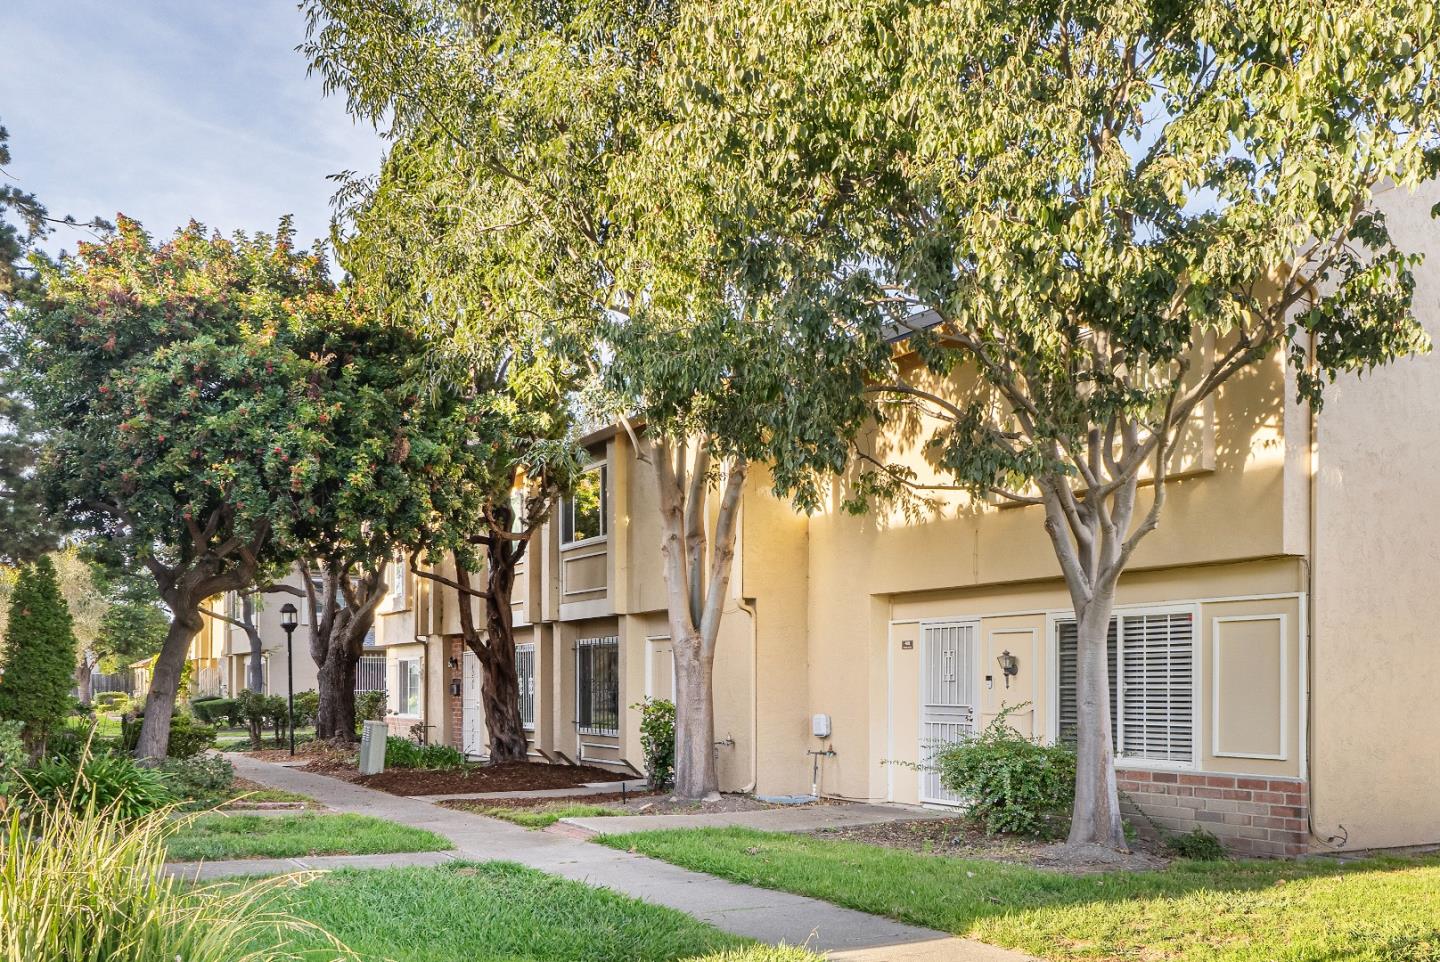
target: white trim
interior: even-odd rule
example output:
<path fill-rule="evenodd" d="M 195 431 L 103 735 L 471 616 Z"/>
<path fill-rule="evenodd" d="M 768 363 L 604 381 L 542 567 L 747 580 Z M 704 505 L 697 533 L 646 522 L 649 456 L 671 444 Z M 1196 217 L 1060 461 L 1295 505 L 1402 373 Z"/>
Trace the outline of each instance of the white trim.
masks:
<path fill-rule="evenodd" d="M 1298 639 L 1297 682 L 1299 688 L 1298 697 L 1298 739 L 1299 753 L 1298 762 L 1299 778 L 1308 781 L 1308 745 L 1309 733 L 1308 698 L 1310 683 L 1308 672 L 1309 645 L 1308 628 L 1308 597 L 1303 593 L 1299 596 L 1298 611 Z"/>
<path fill-rule="evenodd" d="M 572 550 L 606 542 L 608 541 L 608 533 L 577 541 L 569 542 L 563 542 L 560 547 L 562 557 Z"/>
<path fill-rule="evenodd" d="M 1167 602 L 1140 602 L 1122 605 L 1118 604 L 1113 607 L 1113 612 L 1134 611 L 1147 611 L 1153 608 L 1240 602 L 1303 599 L 1305 592 L 1284 592 L 1280 593 L 1210 597 L 1185 600 L 1179 603 Z M 943 617 L 913 618 L 898 620 L 893 624 L 918 623 L 951 623 L 958 617 L 962 619 L 981 619 L 1060 615 L 1066 618 L 1073 618 L 1072 608 L 1056 608 L 1034 608 L 997 612 L 984 612 L 979 614 Z"/>
<path fill-rule="evenodd" d="M 1289 660 L 1288 655 L 1289 636 L 1287 613 L 1219 616 L 1211 617 L 1212 733 L 1211 756 L 1218 757 L 1284 761 L 1289 760 L 1288 685 Z M 1280 624 L 1279 674 L 1280 688 L 1280 726 L 1279 733 L 1280 749 L 1279 754 L 1226 751 L 1221 749 L 1219 718 L 1220 712 L 1221 653 L 1220 640 L 1220 624 L 1234 622 L 1257 622 L 1277 620 Z"/>

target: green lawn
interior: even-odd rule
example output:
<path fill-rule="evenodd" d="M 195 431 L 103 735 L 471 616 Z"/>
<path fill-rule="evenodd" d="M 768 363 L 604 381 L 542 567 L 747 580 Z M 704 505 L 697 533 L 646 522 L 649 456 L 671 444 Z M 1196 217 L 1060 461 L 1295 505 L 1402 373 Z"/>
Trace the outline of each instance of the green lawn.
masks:
<path fill-rule="evenodd" d="M 371 854 L 447 850 L 453 847 L 447 839 L 430 832 L 362 815 L 305 813 L 280 816 L 214 813 L 199 816 L 183 824 L 167 842 L 169 858 L 176 861 L 210 860 L 261 857 L 293 857 L 334 854 Z"/>
<path fill-rule="evenodd" d="M 801 950 L 757 947 L 678 912 L 507 863 L 451 863 L 440 867 L 335 872 L 278 894 L 278 908 L 322 927 L 362 959 L 402 962 L 660 962 L 679 960 L 714 962 L 821 962 L 817 957 Z M 316 962 L 335 957 L 318 936 L 301 948 Z"/>
<path fill-rule="evenodd" d="M 980 939 L 1053 960 L 1101 959 L 1312 962 L 1440 962 L 1440 857 L 1380 859 L 1346 865 L 1327 860 L 1301 861 L 1180 862 L 1160 872 L 1070 876 L 1002 863 L 929 856 L 855 843 L 737 829 L 663 831 L 599 838 L 601 842 L 744 883 L 813 896 L 846 906 Z"/>
<path fill-rule="evenodd" d="M 628 813 L 596 805 L 573 804 L 551 806 L 468 808 L 464 810 L 508 821 L 528 828 L 537 829 L 548 827 L 563 818 L 600 817 L 622 816 Z"/>

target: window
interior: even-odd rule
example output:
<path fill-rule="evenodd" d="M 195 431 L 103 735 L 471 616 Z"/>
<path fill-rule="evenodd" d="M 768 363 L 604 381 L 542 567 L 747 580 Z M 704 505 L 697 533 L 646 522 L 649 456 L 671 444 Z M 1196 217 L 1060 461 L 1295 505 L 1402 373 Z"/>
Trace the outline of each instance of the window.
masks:
<path fill-rule="evenodd" d="M 606 509 L 608 497 L 608 472 L 606 466 L 602 464 L 583 473 L 571 495 L 565 499 L 562 514 L 562 542 L 567 544 L 603 537 L 606 533 Z"/>
<path fill-rule="evenodd" d="M 612 636 L 603 638 L 582 639 L 577 642 L 576 658 L 577 726 L 582 734 L 618 735 L 619 707 L 618 637 Z"/>
<path fill-rule="evenodd" d="M 232 591 L 227 593 L 226 598 L 226 613 L 228 617 L 236 621 L 244 622 L 244 606 L 242 597 L 239 592 Z"/>
<path fill-rule="evenodd" d="M 408 571 L 404 559 L 392 561 L 389 565 L 387 572 L 387 583 L 390 610 L 402 610 L 408 606 Z"/>
<path fill-rule="evenodd" d="M 1194 660 L 1193 615 L 1189 612 L 1123 615 L 1112 618 L 1107 643 L 1109 670 L 1112 734 L 1117 757 L 1189 764 L 1194 759 Z M 1078 673 L 1076 621 L 1070 620 L 1057 625 L 1058 669 L 1058 739 L 1068 744 L 1075 744 L 1078 713 L 1076 690 Z"/>
<path fill-rule="evenodd" d="M 524 730 L 535 730 L 535 713 L 536 709 L 535 690 L 535 644 L 522 644 L 516 646 L 516 665 L 518 680 L 520 709 Z"/>
<path fill-rule="evenodd" d="M 421 663 L 419 659 L 399 659 L 398 663 L 398 714 L 408 716 L 419 716 L 421 708 Z"/>

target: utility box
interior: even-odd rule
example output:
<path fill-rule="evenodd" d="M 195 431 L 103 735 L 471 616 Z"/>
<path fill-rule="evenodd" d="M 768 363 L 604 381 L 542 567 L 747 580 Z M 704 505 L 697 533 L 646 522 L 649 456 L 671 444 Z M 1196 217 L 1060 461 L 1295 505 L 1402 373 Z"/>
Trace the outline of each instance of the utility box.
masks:
<path fill-rule="evenodd" d="M 821 713 L 812 715 L 812 735 L 817 738 L 829 738 L 831 735 L 831 720 L 830 715 Z"/>
<path fill-rule="evenodd" d="M 365 775 L 376 774 L 383 771 L 388 730 L 386 723 L 382 721 L 368 720 L 363 723 L 361 743 L 358 757 L 360 774 Z"/>

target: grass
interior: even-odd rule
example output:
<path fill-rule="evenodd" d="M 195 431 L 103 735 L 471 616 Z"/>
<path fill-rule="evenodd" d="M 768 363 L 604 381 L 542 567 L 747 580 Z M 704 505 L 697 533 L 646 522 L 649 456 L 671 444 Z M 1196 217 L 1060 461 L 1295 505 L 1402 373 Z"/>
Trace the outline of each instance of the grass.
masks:
<path fill-rule="evenodd" d="M 1164 871 L 1075 876 L 995 862 L 930 856 L 856 843 L 738 829 L 670 830 L 599 838 L 601 842 L 744 883 L 816 897 L 848 907 L 987 941 L 1053 960 L 1142 959 L 1146 962 L 1237 962 L 1241 960 L 1393 962 L 1440 962 L 1440 857 L 1378 859 L 1344 865 L 1330 860 L 1179 862 Z"/>
<path fill-rule="evenodd" d="M 483 815 L 505 820 L 531 829 L 541 829 L 549 826 L 564 818 L 580 818 L 622 816 L 630 813 L 597 805 L 575 804 L 522 807 L 495 807 L 467 810 Z"/>
<path fill-rule="evenodd" d="M 574 962 L 821 962 L 816 956 L 798 949 L 774 949 L 745 942 L 681 913 L 509 863 L 450 863 L 440 867 L 331 872 L 299 888 L 279 893 L 273 908 L 310 921 L 335 936 L 360 958 L 406 962 Z M 317 937 L 309 957 L 318 962 L 335 957 Z"/>
<path fill-rule="evenodd" d="M 299 857 L 308 855 L 365 854 L 448 850 L 453 847 L 448 840 L 431 832 L 362 815 L 305 813 L 279 816 L 216 813 L 197 817 L 183 824 L 167 842 L 169 858 L 174 861 L 186 861 L 268 857 Z"/>
<path fill-rule="evenodd" d="M 305 795 L 276 788 L 271 788 L 243 778 L 237 778 L 232 788 L 233 797 L 232 801 L 236 800 L 250 803 L 273 802 L 302 803 L 313 803 L 313 799 Z"/>

